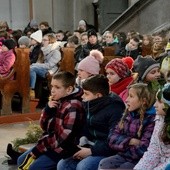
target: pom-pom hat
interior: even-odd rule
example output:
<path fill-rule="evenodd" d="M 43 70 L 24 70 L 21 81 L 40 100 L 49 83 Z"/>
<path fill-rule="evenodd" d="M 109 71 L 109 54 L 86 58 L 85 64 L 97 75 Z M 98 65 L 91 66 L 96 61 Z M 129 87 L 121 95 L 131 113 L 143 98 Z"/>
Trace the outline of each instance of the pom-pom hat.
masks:
<path fill-rule="evenodd" d="M 90 51 L 90 52 L 89 56 L 88 56 L 82 60 L 80 62 L 78 65 L 78 70 L 82 70 L 94 75 L 100 74 L 99 73 L 100 69 L 100 65 L 103 61 L 104 57 L 102 53 L 100 51 L 96 50 L 94 50 Z"/>
<path fill-rule="evenodd" d="M 18 41 L 18 44 L 21 45 L 26 45 L 24 46 L 29 47 L 30 43 L 30 38 L 29 38 L 26 36 L 21 36 Z"/>
<path fill-rule="evenodd" d="M 106 66 L 105 69 L 109 68 L 116 72 L 120 78 L 125 78 L 131 75 L 131 71 L 133 64 L 133 59 L 130 57 L 126 57 L 121 59 L 119 58 L 112 59 Z"/>

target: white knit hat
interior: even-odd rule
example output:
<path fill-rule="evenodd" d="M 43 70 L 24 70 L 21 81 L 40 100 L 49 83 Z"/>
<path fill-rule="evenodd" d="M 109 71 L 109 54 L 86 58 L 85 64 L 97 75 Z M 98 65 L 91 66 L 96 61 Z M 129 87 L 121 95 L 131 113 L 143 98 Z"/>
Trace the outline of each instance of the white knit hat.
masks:
<path fill-rule="evenodd" d="M 43 31 L 39 30 L 35 32 L 30 35 L 30 39 L 31 38 L 35 40 L 40 43 L 42 42 L 42 32 Z"/>

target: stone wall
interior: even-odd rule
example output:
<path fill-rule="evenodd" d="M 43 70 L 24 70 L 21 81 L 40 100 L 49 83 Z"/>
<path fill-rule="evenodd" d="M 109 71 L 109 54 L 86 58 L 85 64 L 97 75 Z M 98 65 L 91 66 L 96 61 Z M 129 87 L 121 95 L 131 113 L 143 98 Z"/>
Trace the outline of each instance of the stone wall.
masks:
<path fill-rule="evenodd" d="M 127 32 L 130 30 L 136 30 L 141 33 L 151 33 L 157 31 L 159 31 L 163 29 L 168 29 L 166 28 L 170 27 L 169 22 L 170 24 L 170 11 L 169 13 L 170 1 L 168 0 L 138 0 L 135 4 L 129 7 L 125 12 L 106 28 L 104 29 L 107 30 L 122 31 Z"/>

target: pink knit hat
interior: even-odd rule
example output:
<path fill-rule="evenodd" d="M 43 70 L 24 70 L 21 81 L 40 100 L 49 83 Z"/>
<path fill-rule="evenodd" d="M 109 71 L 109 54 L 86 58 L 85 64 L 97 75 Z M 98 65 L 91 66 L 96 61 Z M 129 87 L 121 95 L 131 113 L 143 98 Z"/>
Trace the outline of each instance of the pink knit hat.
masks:
<path fill-rule="evenodd" d="M 103 61 L 104 57 L 102 53 L 99 51 L 97 50 L 94 50 L 90 51 L 90 52 L 89 56 L 88 56 L 82 60 L 80 62 L 78 65 L 78 70 L 82 70 L 92 74 L 95 75 L 99 74 L 100 69 L 100 65 Z"/>
<path fill-rule="evenodd" d="M 131 75 L 131 71 L 130 70 L 132 67 L 133 63 L 133 59 L 131 59 L 131 57 L 129 58 L 125 58 L 127 59 L 123 58 L 123 59 L 117 58 L 113 59 L 106 65 L 105 69 L 109 68 L 116 72 L 119 76 L 121 78 L 125 78 Z"/>

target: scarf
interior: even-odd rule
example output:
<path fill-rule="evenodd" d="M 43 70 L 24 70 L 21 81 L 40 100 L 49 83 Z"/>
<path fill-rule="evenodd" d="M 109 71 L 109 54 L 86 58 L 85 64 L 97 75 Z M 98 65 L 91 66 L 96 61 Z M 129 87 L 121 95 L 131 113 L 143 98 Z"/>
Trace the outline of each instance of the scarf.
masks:
<path fill-rule="evenodd" d="M 133 77 L 131 76 L 129 77 L 125 77 L 127 78 L 122 79 L 118 82 L 110 86 L 110 91 L 111 91 L 119 95 L 119 94 L 125 90 L 129 84 L 133 81 Z"/>

